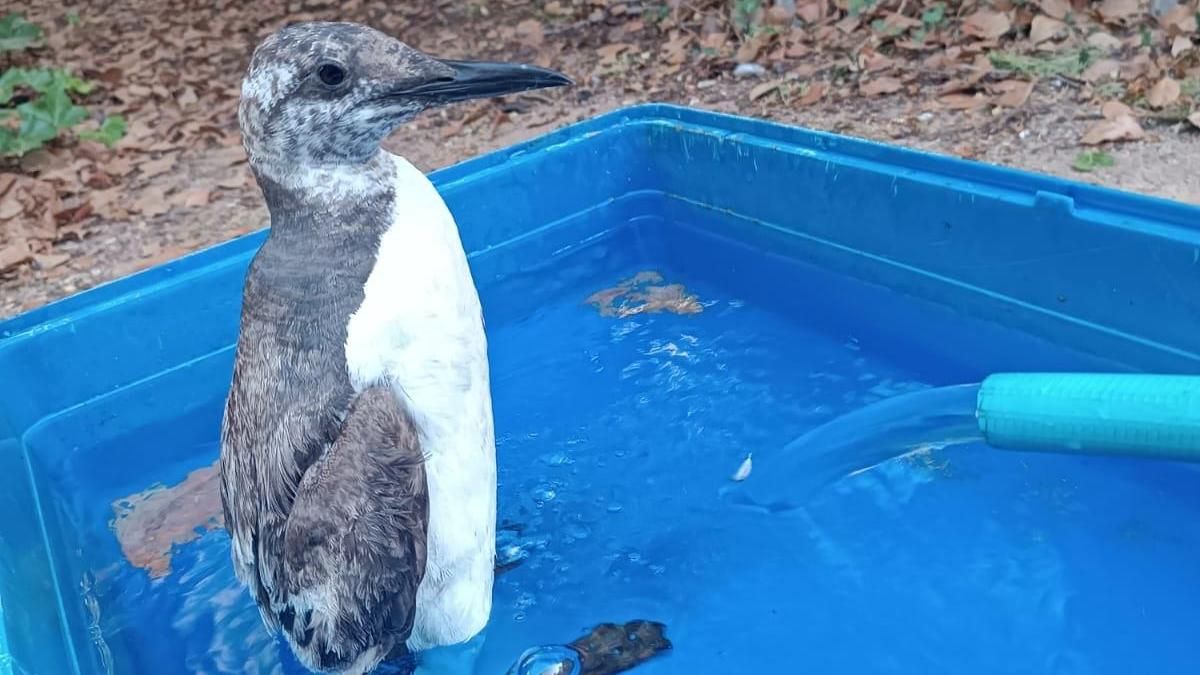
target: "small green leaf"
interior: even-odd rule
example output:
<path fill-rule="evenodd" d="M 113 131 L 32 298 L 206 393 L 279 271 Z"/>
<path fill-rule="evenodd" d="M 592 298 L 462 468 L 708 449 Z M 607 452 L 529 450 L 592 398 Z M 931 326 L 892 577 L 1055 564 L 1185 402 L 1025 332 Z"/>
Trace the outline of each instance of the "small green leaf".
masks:
<path fill-rule="evenodd" d="M 875 4 L 876 0 L 849 0 L 847 13 L 851 16 L 858 16 Z"/>
<path fill-rule="evenodd" d="M 44 69 L 11 68 L 0 75 L 0 104 L 6 103 L 11 99 L 13 94 L 18 87 L 24 87 L 40 93 L 50 88 L 53 82 L 53 76 L 50 70 Z"/>
<path fill-rule="evenodd" d="M 1095 91 L 1098 96 L 1107 99 L 1116 99 L 1125 96 L 1125 85 L 1120 82 L 1106 82 L 1096 86 Z"/>
<path fill-rule="evenodd" d="M 7 51 L 18 51 L 41 45 L 43 33 L 41 27 L 26 20 L 22 15 L 15 13 L 10 13 L 0 20 L 0 52 Z"/>
<path fill-rule="evenodd" d="M 78 13 L 74 12 L 68 12 L 66 15 L 66 20 L 68 25 L 72 27 L 76 27 L 81 24 L 82 20 Z"/>
<path fill-rule="evenodd" d="M 16 89 L 21 86 L 29 86 L 30 71 L 22 68 L 10 68 L 0 75 L 0 104 L 5 104 L 11 99 Z"/>
<path fill-rule="evenodd" d="M 83 121 L 87 116 L 86 108 L 74 104 L 68 95 L 65 89 L 53 89 L 44 93 L 34 102 L 23 104 L 18 109 L 27 108 L 39 115 L 43 115 L 47 122 L 59 129 L 69 128 Z"/>
<path fill-rule="evenodd" d="M 1086 48 L 1045 55 L 1026 55 L 1009 52 L 993 51 L 988 53 L 989 60 L 995 68 L 1033 76 L 1046 77 L 1058 75 L 1080 75 L 1093 61 L 1093 52 Z"/>
<path fill-rule="evenodd" d="M 38 68 L 34 69 L 12 68 L 5 71 L 0 77 L 0 103 L 8 102 L 16 88 L 23 87 L 30 89 L 38 93 L 46 93 L 53 90 L 62 90 L 83 95 L 90 93 L 94 88 L 93 84 L 73 75 L 67 71 L 60 69 L 52 69 Z"/>
<path fill-rule="evenodd" d="M 92 92 L 95 86 L 92 83 L 70 74 L 65 71 L 58 71 L 63 79 L 63 88 L 70 92 L 86 95 Z"/>
<path fill-rule="evenodd" d="M 43 145 L 57 136 L 58 130 L 41 115 L 28 113 L 32 103 L 25 103 L 17 108 L 21 122 L 15 133 L 6 126 L 0 133 L 0 152 L 6 156 L 20 156 Z"/>
<path fill-rule="evenodd" d="M 1076 170 L 1082 172 L 1091 172 L 1101 168 L 1107 168 L 1115 166 L 1115 160 L 1109 153 L 1099 150 L 1081 152 L 1076 158 L 1072 166 Z"/>
<path fill-rule="evenodd" d="M 16 132 L 6 127 L 0 126 L 0 156 L 7 157 L 17 155 L 17 137 Z"/>
<path fill-rule="evenodd" d="M 924 25 L 928 28 L 932 28 L 942 23 L 945 19 L 945 15 L 946 7 L 944 3 L 938 2 L 930 6 L 922 13 L 921 20 Z"/>
<path fill-rule="evenodd" d="M 889 37 L 894 37 L 903 33 L 905 28 L 889 24 L 885 19 L 876 19 L 872 21 L 871 26 L 874 31 Z"/>
<path fill-rule="evenodd" d="M 99 142 L 110 148 L 125 135 L 127 128 L 126 120 L 121 115 L 113 115 L 105 118 L 104 122 L 100 126 L 98 130 L 86 130 L 82 131 L 78 133 L 79 139 Z"/>

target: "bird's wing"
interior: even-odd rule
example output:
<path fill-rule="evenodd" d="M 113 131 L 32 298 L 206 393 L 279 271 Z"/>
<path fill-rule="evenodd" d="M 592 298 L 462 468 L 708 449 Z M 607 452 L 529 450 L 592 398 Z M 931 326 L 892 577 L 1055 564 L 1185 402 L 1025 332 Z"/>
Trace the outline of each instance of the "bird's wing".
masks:
<path fill-rule="evenodd" d="M 353 400 L 336 440 L 303 476 L 284 531 L 284 600 L 274 611 L 298 654 L 321 669 L 376 657 L 383 658 L 408 639 L 414 620 L 416 591 L 424 576 L 428 525 L 428 495 L 419 435 L 410 415 L 388 386 L 369 387 Z"/>

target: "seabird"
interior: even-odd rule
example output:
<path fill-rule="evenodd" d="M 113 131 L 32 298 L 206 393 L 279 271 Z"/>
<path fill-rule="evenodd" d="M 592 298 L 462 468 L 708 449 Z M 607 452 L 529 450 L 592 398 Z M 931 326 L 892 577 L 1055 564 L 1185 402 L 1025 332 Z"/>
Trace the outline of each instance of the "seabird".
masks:
<path fill-rule="evenodd" d="M 480 304 L 454 218 L 431 181 L 408 161 L 381 149 L 381 140 L 421 111 L 437 105 L 571 83 L 559 72 L 525 65 L 439 59 L 426 55 L 377 30 L 351 23 L 301 23 L 282 28 L 256 47 L 243 82 L 238 117 L 249 162 L 269 209 L 271 230 L 246 273 L 236 359 L 221 430 L 221 497 L 237 578 L 249 588 L 269 629 L 282 631 L 295 654 L 310 670 L 367 674 L 383 661 L 472 640 L 489 619 L 494 575 L 497 484 L 487 351 Z"/>

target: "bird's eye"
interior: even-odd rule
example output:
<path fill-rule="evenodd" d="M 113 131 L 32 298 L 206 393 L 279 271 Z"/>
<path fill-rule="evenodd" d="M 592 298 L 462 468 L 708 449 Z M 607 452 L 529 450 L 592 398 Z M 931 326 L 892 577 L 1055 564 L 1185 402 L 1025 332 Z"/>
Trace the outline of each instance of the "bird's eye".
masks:
<path fill-rule="evenodd" d="M 318 78 L 326 85 L 331 87 L 340 85 L 345 80 L 346 73 L 343 67 L 331 63 L 327 63 L 320 66 L 317 71 Z"/>

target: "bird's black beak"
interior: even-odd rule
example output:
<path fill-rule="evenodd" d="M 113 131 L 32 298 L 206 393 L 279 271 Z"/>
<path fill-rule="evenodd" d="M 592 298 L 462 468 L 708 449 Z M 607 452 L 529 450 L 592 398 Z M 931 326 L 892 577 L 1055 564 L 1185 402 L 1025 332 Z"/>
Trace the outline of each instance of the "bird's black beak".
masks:
<path fill-rule="evenodd" d="M 439 78 L 405 89 L 403 95 L 429 99 L 441 103 L 446 103 L 498 96 L 525 91 L 574 84 L 571 79 L 556 71 L 529 65 L 491 62 L 438 59 L 440 63 L 451 68 L 453 72 L 451 76 Z"/>

